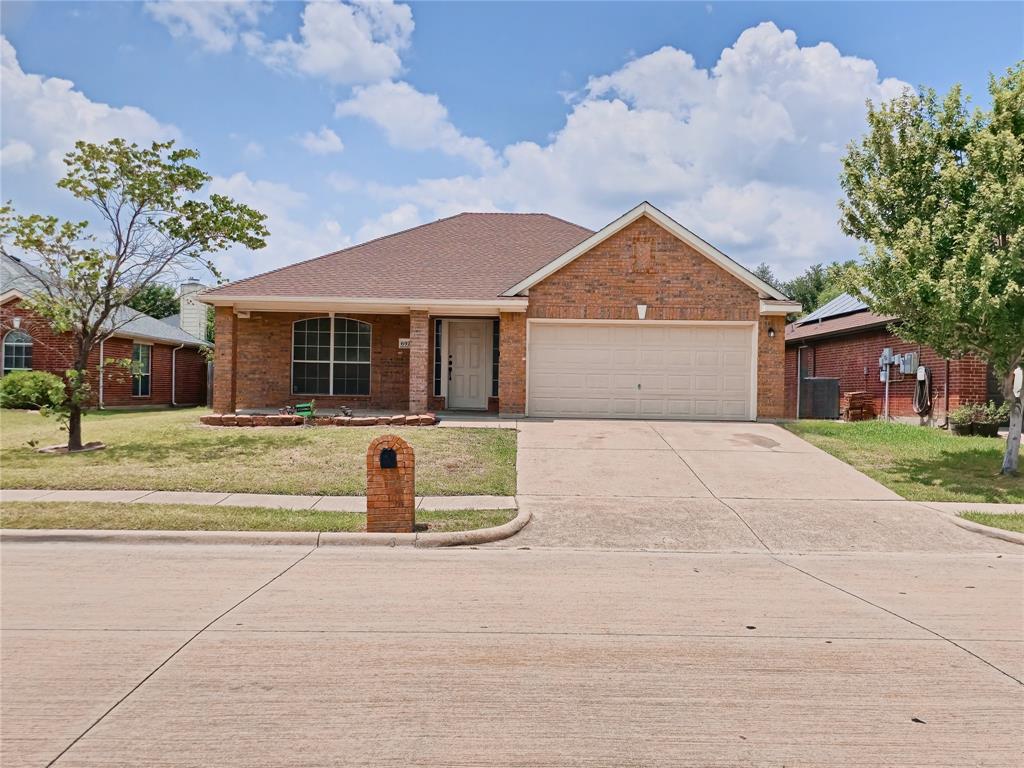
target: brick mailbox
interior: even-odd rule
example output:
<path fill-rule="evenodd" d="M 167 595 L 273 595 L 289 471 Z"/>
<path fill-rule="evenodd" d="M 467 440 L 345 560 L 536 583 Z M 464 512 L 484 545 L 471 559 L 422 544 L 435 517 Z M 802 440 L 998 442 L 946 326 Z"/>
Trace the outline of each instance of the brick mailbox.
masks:
<path fill-rule="evenodd" d="M 415 498 L 414 494 L 415 476 L 415 462 L 413 450 L 403 439 L 395 435 L 384 435 L 372 440 L 366 455 L 367 477 L 367 519 L 366 528 L 368 532 L 404 533 L 413 532 L 415 521 Z"/>

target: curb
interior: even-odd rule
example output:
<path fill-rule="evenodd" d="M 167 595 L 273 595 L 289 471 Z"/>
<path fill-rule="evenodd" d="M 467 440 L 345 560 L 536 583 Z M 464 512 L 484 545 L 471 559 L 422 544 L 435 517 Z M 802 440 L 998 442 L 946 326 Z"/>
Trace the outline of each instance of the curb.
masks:
<path fill-rule="evenodd" d="M 1020 545 L 1024 545 L 1024 534 L 984 525 L 964 519 L 958 515 L 950 515 L 951 521 L 956 525 L 966 530 L 980 534 L 992 538 Z"/>
<path fill-rule="evenodd" d="M 153 544 L 236 544 L 259 545 L 292 545 L 317 546 L 318 532 L 205 531 L 122 530 L 28 529 L 0 529 L 0 541 L 7 542 L 11 541 L 41 543 L 68 542 Z"/>
<path fill-rule="evenodd" d="M 367 546 L 432 548 L 483 544 L 512 537 L 528 524 L 532 516 L 529 510 L 520 509 L 515 518 L 500 526 L 469 531 L 425 533 L 307 532 L 109 530 L 37 529 L 0 529 L 0 541 L 30 543 L 80 542 L 92 543 L 169 544 L 301 545 L 317 548 L 324 546 Z"/>

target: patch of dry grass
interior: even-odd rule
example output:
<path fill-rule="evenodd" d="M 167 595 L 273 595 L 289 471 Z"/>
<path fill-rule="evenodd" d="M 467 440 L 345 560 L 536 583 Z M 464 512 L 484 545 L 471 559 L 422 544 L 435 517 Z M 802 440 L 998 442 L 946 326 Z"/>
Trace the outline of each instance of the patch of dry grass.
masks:
<path fill-rule="evenodd" d="M 386 433 L 396 433 L 411 443 L 416 455 L 416 494 L 421 495 L 515 495 L 516 434 L 515 430 L 418 427 L 362 427 L 230 428 L 200 426 L 199 418 L 207 409 L 108 411 L 88 414 L 83 422 L 84 439 L 104 441 L 106 450 L 76 455 L 46 455 L 37 453 L 29 443 L 44 447 L 67 439 L 52 420 L 35 413 L 7 410 L 0 412 L 0 486 L 7 488 L 208 491 L 327 495 L 361 495 L 365 493 L 365 450 L 374 437 Z"/>

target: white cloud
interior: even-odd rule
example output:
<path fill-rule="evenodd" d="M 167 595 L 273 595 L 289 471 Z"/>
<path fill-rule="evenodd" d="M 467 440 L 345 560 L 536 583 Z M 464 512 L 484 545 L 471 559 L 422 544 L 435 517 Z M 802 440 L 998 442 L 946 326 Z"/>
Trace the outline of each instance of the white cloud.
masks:
<path fill-rule="evenodd" d="M 310 153 L 320 155 L 325 154 L 338 153 L 343 151 L 344 147 L 343 143 L 338 135 L 334 131 L 325 126 L 320 128 L 317 132 L 307 132 L 298 139 L 299 143 Z"/>
<path fill-rule="evenodd" d="M 270 4 L 265 2 L 253 2 L 249 0 L 228 0 L 223 2 L 215 0 L 160 0 L 146 4 L 146 11 L 168 29 L 174 37 L 194 37 L 205 50 L 216 53 L 226 53 L 236 45 L 241 30 L 258 24 L 260 15 L 270 10 Z"/>
<path fill-rule="evenodd" d="M 422 223 L 418 207 L 412 204 L 403 204 L 383 214 L 378 218 L 365 222 L 357 232 L 356 241 L 360 243 L 410 228 Z"/>
<path fill-rule="evenodd" d="M 244 32 L 242 38 L 248 51 L 272 68 L 323 78 L 338 84 L 372 83 L 398 75 L 402 67 L 399 52 L 408 47 L 414 26 L 410 6 L 375 0 L 365 2 L 346 3 L 336 2 L 310 2 L 305 6 L 297 39 L 290 35 L 281 39 L 269 40 L 259 31 Z"/>
<path fill-rule="evenodd" d="M 243 157 L 248 160 L 257 160 L 262 159 L 265 155 L 265 147 L 260 143 L 256 141 L 248 141 L 245 145 L 242 150 Z"/>
<path fill-rule="evenodd" d="M 17 140 L 13 140 L 6 143 L 0 150 L 0 166 L 9 167 L 30 163 L 35 158 L 35 150 L 31 145 L 23 141 Z"/>
<path fill-rule="evenodd" d="M 815 261 L 849 257 L 856 248 L 836 226 L 840 148 L 864 131 L 864 101 L 890 99 L 909 85 L 893 79 L 881 79 L 874 62 L 841 54 L 831 43 L 799 47 L 795 34 L 765 23 L 744 31 L 711 69 L 700 69 L 688 52 L 666 47 L 629 62 L 618 71 L 591 79 L 561 128 L 548 143 L 521 142 L 505 148 L 499 161 L 477 174 L 425 180 L 400 188 L 370 188 L 380 198 L 393 204 L 415 204 L 427 218 L 468 210 L 546 211 L 597 228 L 646 198 L 749 266 L 765 260 L 786 276 Z M 343 112 L 364 114 L 383 126 L 394 144 L 424 145 L 433 134 L 389 118 L 385 110 L 343 105 Z M 430 124 L 430 111 L 425 109 L 419 120 Z"/>
<path fill-rule="evenodd" d="M 5 37 L 0 36 L 0 78 L 4 86 L 0 90 L 0 109 L 3 115 L 2 134 L 5 148 L 14 143 L 18 148 L 14 154 L 24 163 L 39 164 L 43 172 L 40 181 L 48 185 L 65 171 L 61 161 L 64 154 L 73 149 L 76 139 L 99 143 L 118 137 L 141 143 L 180 138 L 179 130 L 172 125 L 162 123 L 144 110 L 131 106 L 117 107 L 90 100 L 68 80 L 25 73 L 20 66 L 15 49 Z M 31 157 L 20 145 L 28 145 L 32 150 Z"/>
<path fill-rule="evenodd" d="M 493 150 L 482 139 L 464 136 L 450 121 L 447 110 L 436 95 L 421 93 L 407 83 L 388 81 L 354 89 L 353 97 L 336 106 L 336 117 L 359 116 L 376 124 L 384 130 L 390 143 L 397 148 L 414 150 L 437 149 L 449 155 L 464 158 L 484 169 L 496 164 L 497 158 Z"/>
<path fill-rule="evenodd" d="M 317 256 L 351 245 L 351 239 L 343 233 L 341 225 L 334 219 L 324 217 L 314 225 L 303 222 L 300 217 L 310 207 L 307 195 L 292 188 L 288 184 L 250 178 L 246 173 L 240 172 L 228 177 L 215 176 L 208 186 L 208 193 L 226 195 L 246 204 L 267 215 L 266 225 L 271 234 L 264 249 L 253 251 L 236 247 L 214 257 L 223 273 L 232 278 L 241 278 Z"/>

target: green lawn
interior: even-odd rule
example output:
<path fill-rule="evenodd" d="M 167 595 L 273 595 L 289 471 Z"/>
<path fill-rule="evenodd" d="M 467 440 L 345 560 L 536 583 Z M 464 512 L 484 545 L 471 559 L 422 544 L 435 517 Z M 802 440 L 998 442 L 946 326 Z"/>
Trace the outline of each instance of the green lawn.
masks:
<path fill-rule="evenodd" d="M 228 531 L 314 531 L 319 532 L 364 531 L 366 518 L 362 513 L 315 510 L 298 510 L 234 507 L 131 503 L 55 502 L 9 502 L 0 507 L 0 527 L 26 529 L 179 530 Z M 455 511 L 416 511 L 416 524 L 425 524 L 430 531 L 460 531 L 497 526 L 509 521 L 516 515 L 516 510 L 459 510 Z"/>
<path fill-rule="evenodd" d="M 206 409 L 92 412 L 83 419 L 83 440 L 105 442 L 106 450 L 67 456 L 40 454 L 27 443 L 34 439 L 39 447 L 63 442 L 66 438 L 53 421 L 32 412 L 0 410 L 0 487 L 12 488 L 89 489 L 145 489 L 332 495 L 361 495 L 365 493 L 365 450 L 373 438 L 384 433 L 398 433 L 413 446 L 416 457 L 416 493 L 420 495 L 515 495 L 516 434 L 515 430 L 417 427 L 297 427 L 237 428 L 201 426 L 198 419 Z"/>
<path fill-rule="evenodd" d="M 910 500 L 1024 503 L 1024 477 L 1007 477 L 999 475 L 1005 443 L 1001 438 L 956 437 L 943 430 L 877 421 L 850 422 L 803 420 L 784 425 L 787 429 L 859 470 Z"/>
<path fill-rule="evenodd" d="M 966 512 L 961 515 L 964 519 L 988 526 L 1010 531 L 1024 533 L 1024 513 L 988 513 L 987 512 Z"/>

